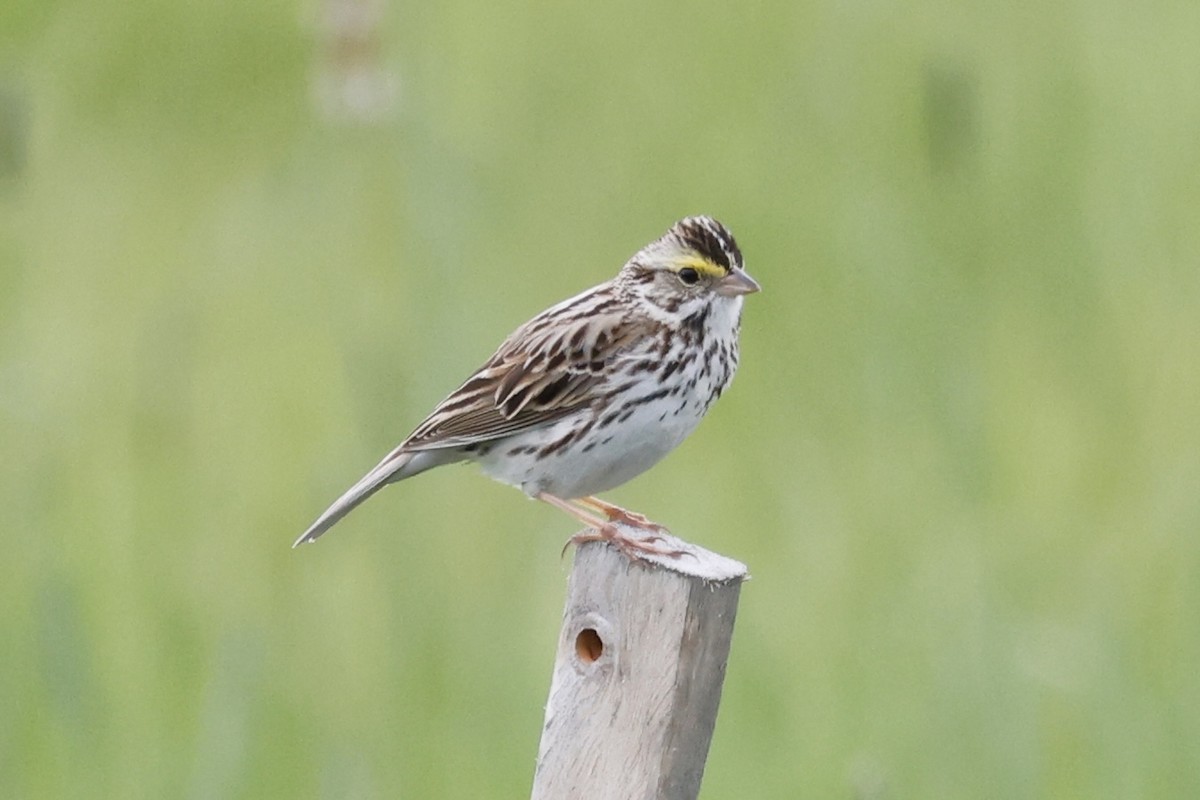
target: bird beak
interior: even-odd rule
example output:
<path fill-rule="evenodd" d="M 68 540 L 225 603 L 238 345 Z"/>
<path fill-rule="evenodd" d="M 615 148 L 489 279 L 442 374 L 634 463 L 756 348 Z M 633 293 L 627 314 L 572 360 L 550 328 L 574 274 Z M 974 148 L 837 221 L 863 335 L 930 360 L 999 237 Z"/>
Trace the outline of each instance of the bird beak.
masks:
<path fill-rule="evenodd" d="M 757 292 L 761 290 L 760 285 L 751 277 L 740 269 L 736 269 L 720 280 L 715 287 L 715 292 L 719 295 L 726 297 L 733 297 Z"/>

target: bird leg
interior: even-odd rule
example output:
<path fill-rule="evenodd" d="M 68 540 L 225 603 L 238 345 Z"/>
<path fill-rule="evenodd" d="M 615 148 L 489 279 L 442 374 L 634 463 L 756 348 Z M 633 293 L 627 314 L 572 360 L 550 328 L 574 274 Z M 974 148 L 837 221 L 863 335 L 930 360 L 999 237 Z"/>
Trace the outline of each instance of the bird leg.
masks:
<path fill-rule="evenodd" d="M 606 524 L 605 520 L 586 511 L 571 503 L 558 497 L 543 492 L 534 495 L 536 499 L 546 503 L 566 513 L 590 527 L 598 529 Z"/>
<path fill-rule="evenodd" d="M 639 539 L 627 536 L 617 527 L 618 523 L 645 530 L 660 532 L 667 531 L 664 527 L 651 522 L 642 515 L 633 513 L 592 498 L 579 499 L 573 502 L 602 511 L 607 519 L 603 519 L 587 512 L 571 502 L 545 493 L 537 493 L 536 498 L 568 514 L 590 527 L 591 531 L 576 534 L 570 538 L 564 546 L 564 554 L 567 546 L 573 544 L 577 546 L 590 541 L 603 541 L 609 543 L 631 560 L 640 561 L 645 554 L 662 556 L 677 557 L 684 555 L 686 551 L 655 547 L 653 542 L 663 540 L 660 535 Z"/>
<path fill-rule="evenodd" d="M 658 534 L 669 533 L 666 527 L 652 521 L 643 515 L 606 502 L 594 496 L 580 497 L 573 502 L 600 512 L 611 522 L 618 522 L 640 529 L 653 531 Z"/>

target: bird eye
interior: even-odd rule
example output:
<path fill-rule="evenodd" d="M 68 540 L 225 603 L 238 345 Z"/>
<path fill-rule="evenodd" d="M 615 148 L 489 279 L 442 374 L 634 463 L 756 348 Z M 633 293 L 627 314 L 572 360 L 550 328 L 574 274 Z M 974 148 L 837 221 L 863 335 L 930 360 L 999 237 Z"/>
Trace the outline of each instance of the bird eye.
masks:
<path fill-rule="evenodd" d="M 682 282 L 687 285 L 693 285 L 697 283 L 699 279 L 699 273 L 694 269 L 689 267 L 679 270 L 678 275 Z"/>

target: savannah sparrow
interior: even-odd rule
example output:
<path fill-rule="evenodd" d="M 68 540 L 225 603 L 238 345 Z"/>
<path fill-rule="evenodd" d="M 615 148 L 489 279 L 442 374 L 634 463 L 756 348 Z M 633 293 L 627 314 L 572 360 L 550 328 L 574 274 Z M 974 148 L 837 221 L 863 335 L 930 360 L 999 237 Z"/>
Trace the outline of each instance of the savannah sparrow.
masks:
<path fill-rule="evenodd" d="M 738 341 L 743 295 L 759 291 L 759 285 L 744 271 L 741 252 L 727 228 L 708 216 L 679 220 L 667 233 L 632 256 L 615 278 L 547 309 L 516 330 L 466 382 L 442 401 L 414 432 L 329 507 L 294 544 L 313 541 L 380 488 L 438 466 L 461 461 L 477 462 L 485 474 L 565 511 L 594 530 L 574 537 L 572 542 L 605 539 L 635 559 L 638 552 L 659 552 L 648 541 L 624 536 L 615 523 L 662 531 L 643 517 L 591 496 L 621 485 L 654 465 L 688 436 L 731 381 L 738 363 Z"/>

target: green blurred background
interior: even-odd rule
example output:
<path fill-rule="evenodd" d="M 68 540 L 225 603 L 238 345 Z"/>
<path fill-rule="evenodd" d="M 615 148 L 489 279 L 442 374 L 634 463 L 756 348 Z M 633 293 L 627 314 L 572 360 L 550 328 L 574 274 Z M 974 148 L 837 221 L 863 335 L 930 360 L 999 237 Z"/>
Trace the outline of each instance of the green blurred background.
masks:
<path fill-rule="evenodd" d="M 0 583 L 0 795 L 6 798 L 527 797 L 569 565 L 558 552 L 574 523 L 465 467 L 440 470 L 383 492 L 317 546 L 290 551 L 292 539 L 529 315 L 612 274 L 631 253 L 687 213 L 712 213 L 732 227 L 764 292 L 748 300 L 739 380 L 681 452 L 610 497 L 750 566 L 703 798 L 1197 797 L 1200 786 L 1200 8 L 1193 0 L 1140 3 L 782 2 L 742 5 L 395 3 L 358 10 L 288 2 L 127 3 L 8 0 L 0 10 L 0 495 L 6 513 Z"/>

